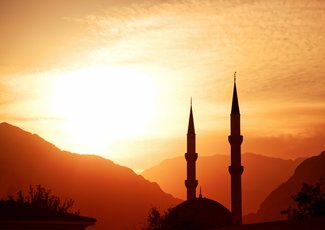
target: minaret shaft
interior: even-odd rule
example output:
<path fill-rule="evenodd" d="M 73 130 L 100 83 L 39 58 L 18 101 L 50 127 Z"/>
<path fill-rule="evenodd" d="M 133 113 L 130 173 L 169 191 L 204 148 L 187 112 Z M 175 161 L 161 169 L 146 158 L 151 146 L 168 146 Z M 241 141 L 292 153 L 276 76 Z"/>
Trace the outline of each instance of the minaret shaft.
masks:
<path fill-rule="evenodd" d="M 195 153 L 196 151 L 196 135 L 194 134 L 187 134 L 187 153 Z"/>
<path fill-rule="evenodd" d="M 196 189 L 198 182 L 196 179 L 196 162 L 198 155 L 196 152 L 196 136 L 195 132 L 193 115 L 192 111 L 192 107 L 191 105 L 190 113 L 188 129 L 187 138 L 187 151 L 185 154 L 185 158 L 187 162 L 187 178 L 185 181 L 185 185 L 187 189 L 187 200 L 194 198 L 196 198 Z"/>
<path fill-rule="evenodd" d="M 241 181 L 241 177 L 244 168 L 241 164 L 241 144 L 243 140 L 243 136 L 241 135 L 240 128 L 240 115 L 237 95 L 236 84 L 235 82 L 234 87 L 232 104 L 231 119 L 231 135 L 227 138 L 231 146 L 231 164 L 229 167 L 229 171 L 231 175 L 231 200 L 232 218 L 234 224 L 242 224 L 242 196 Z"/>

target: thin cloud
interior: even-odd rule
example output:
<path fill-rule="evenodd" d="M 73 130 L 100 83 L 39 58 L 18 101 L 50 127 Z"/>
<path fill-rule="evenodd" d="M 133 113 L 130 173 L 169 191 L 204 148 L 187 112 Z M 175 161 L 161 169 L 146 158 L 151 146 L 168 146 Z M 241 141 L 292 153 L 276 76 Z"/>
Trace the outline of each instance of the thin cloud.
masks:
<path fill-rule="evenodd" d="M 201 133 L 214 131 L 223 132 L 228 129 L 228 118 L 234 71 L 238 73 L 238 91 L 245 130 L 258 130 L 258 135 L 265 135 L 271 129 L 274 136 L 294 135 L 321 124 L 325 114 L 323 101 L 325 97 L 325 68 L 325 1 L 308 1 L 303 0 L 247 1 L 243 0 L 231 1 L 188 0 L 180 1 L 119 1 L 119 5 L 110 5 L 115 1 L 110 1 L 106 4 L 100 0 L 93 3 L 87 1 L 83 2 L 83 9 L 75 10 L 70 2 L 67 8 L 53 0 L 50 5 L 64 9 L 44 17 L 44 24 L 48 27 L 47 21 L 54 21 L 52 33 L 43 33 L 42 28 L 43 22 L 38 20 L 41 11 L 37 13 L 30 27 L 21 25 L 15 28 L 19 31 L 17 46 L 4 42 L 11 54 L 6 57 L 2 51 L 0 75 L 11 66 L 17 66 L 16 70 L 28 66 L 53 66 L 62 70 L 65 66 L 85 67 L 89 66 L 122 67 L 136 66 L 159 83 L 162 105 L 166 110 L 160 112 L 157 124 L 162 116 L 172 124 L 179 124 L 187 119 L 186 115 L 188 100 L 193 95 L 197 107 L 196 122 L 201 125 Z M 183 128 L 175 125 L 175 130 L 159 130 L 174 135 Z M 27 37 L 21 28 L 28 28 Z M 27 44 L 27 49 L 17 49 Z M 220 119 L 215 123 L 213 118 Z M 100 7 L 92 5 L 98 3 Z"/>

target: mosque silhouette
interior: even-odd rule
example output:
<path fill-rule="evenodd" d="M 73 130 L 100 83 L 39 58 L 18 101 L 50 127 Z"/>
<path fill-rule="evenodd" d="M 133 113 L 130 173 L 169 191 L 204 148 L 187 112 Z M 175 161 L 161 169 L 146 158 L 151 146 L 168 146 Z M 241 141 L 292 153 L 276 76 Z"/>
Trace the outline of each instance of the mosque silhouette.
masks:
<path fill-rule="evenodd" d="M 241 176 L 243 172 L 243 167 L 241 164 L 241 144 L 243 140 L 243 137 L 240 133 L 240 114 L 236 84 L 236 72 L 234 75 L 234 83 L 232 103 L 230 119 L 231 127 L 231 133 L 228 139 L 231 146 L 231 164 L 229 167 L 229 172 L 231 176 L 231 212 L 225 207 L 216 201 L 207 198 L 203 198 L 200 190 L 199 197 L 196 197 L 196 189 L 199 181 L 196 178 L 196 162 L 198 155 L 196 152 L 196 138 L 192 106 L 192 102 L 191 102 L 189 119 L 187 137 L 187 151 L 185 154 L 185 158 L 187 162 L 187 177 L 185 181 L 185 185 L 187 190 L 187 200 L 173 208 L 167 215 L 163 224 L 163 229 L 174 230 L 182 230 L 213 229 L 233 225 L 242 225 L 242 203 L 241 180 Z"/>

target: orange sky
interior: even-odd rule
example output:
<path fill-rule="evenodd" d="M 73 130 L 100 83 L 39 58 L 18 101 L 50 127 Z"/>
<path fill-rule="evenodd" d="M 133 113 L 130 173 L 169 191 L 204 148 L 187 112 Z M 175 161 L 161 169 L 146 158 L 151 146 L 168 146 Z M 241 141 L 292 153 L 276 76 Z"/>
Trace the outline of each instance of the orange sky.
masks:
<path fill-rule="evenodd" d="M 95 153 L 136 169 L 144 169 L 166 158 L 183 155 L 185 151 L 185 137 L 188 118 L 190 97 L 193 97 L 193 108 L 198 141 L 198 153 L 204 155 L 229 153 L 228 135 L 233 71 L 238 72 L 238 91 L 242 116 L 242 130 L 244 137 L 243 150 L 268 155 L 286 158 L 317 154 L 325 148 L 325 116 L 325 2 L 313 0 L 235 1 L 176 1 L 135 1 L 79 0 L 61 1 L 23 0 L 19 1 L 1 0 L 0 5 L 0 85 L 1 89 L 0 106 L 0 119 L 36 133 L 63 149 L 81 153 Z"/>

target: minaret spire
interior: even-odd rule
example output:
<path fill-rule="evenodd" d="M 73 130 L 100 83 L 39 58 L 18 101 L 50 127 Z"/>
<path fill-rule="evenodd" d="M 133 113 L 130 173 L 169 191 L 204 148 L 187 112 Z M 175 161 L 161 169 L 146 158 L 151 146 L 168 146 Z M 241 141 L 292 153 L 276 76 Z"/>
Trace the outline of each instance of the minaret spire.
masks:
<path fill-rule="evenodd" d="M 186 178 L 185 183 L 187 190 L 187 200 L 191 199 L 196 197 L 196 189 L 198 182 L 196 179 L 196 162 L 198 155 L 196 152 L 196 136 L 195 132 L 193 115 L 192 106 L 192 98 L 191 101 L 189 120 L 188 126 L 187 141 L 187 153 L 186 151 L 185 156 L 187 163 L 187 180 Z"/>
<path fill-rule="evenodd" d="M 234 85 L 232 102 L 231 115 L 231 135 L 227 138 L 231 146 L 231 164 L 229 167 L 229 171 L 231 175 L 231 196 L 232 218 L 234 224 L 242 224 L 242 203 L 241 180 L 241 175 L 243 172 L 243 167 L 241 164 L 241 144 L 243 140 L 243 136 L 241 135 L 240 128 L 240 113 L 237 93 L 236 84 L 236 71 L 234 77 Z"/>
<path fill-rule="evenodd" d="M 194 122 L 192 108 L 192 101 L 191 99 L 190 113 L 189 117 L 188 132 L 187 134 L 194 134 L 195 136 L 195 131 Z M 195 143 L 195 138 L 194 141 Z"/>
<path fill-rule="evenodd" d="M 234 74 L 234 85 L 233 94 L 232 105 L 231 114 L 235 114 L 240 115 L 239 106 L 237 93 L 236 84 L 236 71 Z"/>

